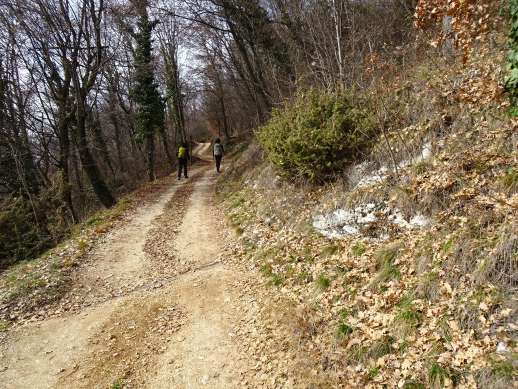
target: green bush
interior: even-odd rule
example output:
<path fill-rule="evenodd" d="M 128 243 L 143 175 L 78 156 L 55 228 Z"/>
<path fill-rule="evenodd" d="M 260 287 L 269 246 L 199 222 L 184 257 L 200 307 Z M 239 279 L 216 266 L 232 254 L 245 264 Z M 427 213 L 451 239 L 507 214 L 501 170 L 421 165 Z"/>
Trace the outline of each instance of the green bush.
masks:
<path fill-rule="evenodd" d="M 368 150 L 373 141 L 374 119 L 365 109 L 358 107 L 362 104 L 359 98 L 354 105 L 352 97 L 343 95 L 337 96 L 313 91 L 299 95 L 294 102 L 279 110 L 274 110 L 271 120 L 259 130 L 257 136 L 271 162 L 278 167 L 285 176 L 292 177 L 305 178 L 315 182 L 322 182 L 339 172 L 350 163 L 356 160 Z"/>

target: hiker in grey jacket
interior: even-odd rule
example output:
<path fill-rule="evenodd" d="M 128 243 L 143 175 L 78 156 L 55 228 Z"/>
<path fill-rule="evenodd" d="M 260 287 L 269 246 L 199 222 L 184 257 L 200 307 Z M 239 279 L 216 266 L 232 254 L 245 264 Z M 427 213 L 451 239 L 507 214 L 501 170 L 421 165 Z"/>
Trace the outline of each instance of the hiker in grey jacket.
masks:
<path fill-rule="evenodd" d="M 220 139 L 218 137 L 215 141 L 213 148 L 213 157 L 216 163 L 216 169 L 218 173 L 220 173 L 220 169 L 221 163 L 224 153 L 224 149 Z"/>

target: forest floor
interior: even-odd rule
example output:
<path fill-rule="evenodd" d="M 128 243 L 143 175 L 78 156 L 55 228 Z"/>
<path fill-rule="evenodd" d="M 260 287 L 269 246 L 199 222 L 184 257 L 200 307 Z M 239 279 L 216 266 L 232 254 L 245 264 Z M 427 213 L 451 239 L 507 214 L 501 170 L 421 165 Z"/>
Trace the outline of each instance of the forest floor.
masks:
<path fill-rule="evenodd" d="M 227 261 L 229 232 L 213 198 L 216 175 L 204 160 L 192 169 L 190 178 L 179 181 L 153 201 L 142 205 L 130 219 L 109 233 L 105 241 L 90 252 L 88 265 L 80 267 L 72 285 L 59 304 L 68 304 L 66 309 L 56 309 L 55 304 L 44 309 L 57 310 L 43 318 L 12 327 L 0 344 L 0 386 L 4 388 L 84 388 L 155 387 L 194 388 L 199 387 L 222 388 L 256 386 L 249 380 L 253 359 L 239 343 L 236 333 L 244 334 L 254 332 L 255 320 L 248 320 L 253 314 L 254 304 L 253 291 L 242 287 L 246 279 L 253 277 L 245 270 L 237 268 Z"/>

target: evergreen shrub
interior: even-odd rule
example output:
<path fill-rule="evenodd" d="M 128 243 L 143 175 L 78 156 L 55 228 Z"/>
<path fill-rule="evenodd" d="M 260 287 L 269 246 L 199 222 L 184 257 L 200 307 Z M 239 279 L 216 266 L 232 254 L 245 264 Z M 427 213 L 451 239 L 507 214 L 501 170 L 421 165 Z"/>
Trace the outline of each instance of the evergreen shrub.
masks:
<path fill-rule="evenodd" d="M 341 171 L 349 164 L 358 159 L 367 152 L 373 141 L 374 136 L 374 116 L 361 106 L 363 102 L 359 98 L 354 100 L 350 95 L 335 95 L 314 91 L 298 95 L 294 101 L 283 108 L 274 110 L 270 121 L 258 131 L 257 136 L 269 159 L 280 171 L 284 176 L 295 178 L 303 178 L 315 182 L 322 182 L 329 179 Z"/>

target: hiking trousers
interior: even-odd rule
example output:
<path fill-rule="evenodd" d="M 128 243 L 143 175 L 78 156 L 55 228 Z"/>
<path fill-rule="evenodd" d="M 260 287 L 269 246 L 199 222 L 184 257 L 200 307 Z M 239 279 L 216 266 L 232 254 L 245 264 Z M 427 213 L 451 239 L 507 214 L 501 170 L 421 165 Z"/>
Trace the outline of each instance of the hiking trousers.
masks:
<path fill-rule="evenodd" d="M 220 169 L 222 158 L 224 156 L 220 155 L 215 155 L 216 169 L 219 174 L 220 171 Z"/>
<path fill-rule="evenodd" d="M 185 178 L 188 178 L 187 167 L 187 158 L 179 158 L 178 161 L 178 179 L 180 179 L 182 174 L 182 169 Z"/>

